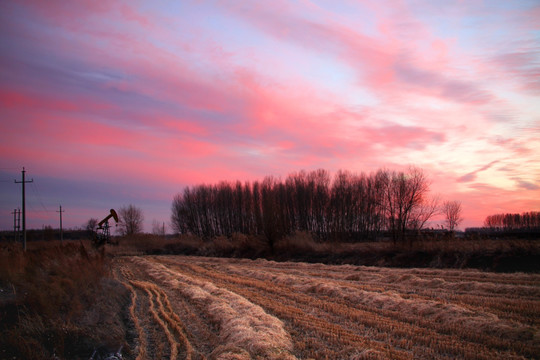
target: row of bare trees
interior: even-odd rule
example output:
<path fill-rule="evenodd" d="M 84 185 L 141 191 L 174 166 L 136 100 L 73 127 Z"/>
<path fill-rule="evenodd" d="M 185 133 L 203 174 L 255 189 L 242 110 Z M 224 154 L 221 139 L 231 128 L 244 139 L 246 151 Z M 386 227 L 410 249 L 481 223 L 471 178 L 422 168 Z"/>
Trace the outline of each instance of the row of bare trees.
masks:
<path fill-rule="evenodd" d="M 438 198 L 428 197 L 429 181 L 421 169 L 411 167 L 407 172 L 383 169 L 371 174 L 356 174 L 342 170 L 336 173 L 332 180 L 329 172 L 321 169 L 309 172 L 303 171 L 290 174 L 284 181 L 269 176 L 260 181 L 241 183 L 220 182 L 214 185 L 199 185 L 185 188 L 183 193 L 177 194 L 173 200 L 171 222 L 174 230 L 180 233 L 190 233 L 207 238 L 222 235 L 229 236 L 235 232 L 266 236 L 271 246 L 277 239 L 297 231 L 311 232 L 323 239 L 365 239 L 374 238 L 383 231 L 388 231 L 395 243 L 404 240 L 407 230 L 419 230 L 439 211 Z"/>
<path fill-rule="evenodd" d="M 488 228 L 495 229 L 509 230 L 526 229 L 540 229 L 540 212 L 534 211 L 529 212 L 517 213 L 496 214 L 487 216 L 484 222 L 484 226 Z"/>

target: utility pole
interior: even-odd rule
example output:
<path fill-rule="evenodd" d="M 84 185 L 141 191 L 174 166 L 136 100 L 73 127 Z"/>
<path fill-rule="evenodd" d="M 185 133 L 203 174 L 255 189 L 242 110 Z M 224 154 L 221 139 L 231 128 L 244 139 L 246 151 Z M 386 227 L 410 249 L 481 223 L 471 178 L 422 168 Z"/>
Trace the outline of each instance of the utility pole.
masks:
<path fill-rule="evenodd" d="M 62 206 L 60 204 L 59 209 L 59 211 L 57 211 L 60 215 L 60 239 L 62 243 L 63 241 L 63 236 L 62 219 L 62 213 L 66 211 L 64 210 L 62 210 Z"/>
<path fill-rule="evenodd" d="M 13 236 L 15 241 L 17 241 L 17 209 L 13 209 L 15 210 L 11 213 L 14 215 L 14 231 Z"/>
<path fill-rule="evenodd" d="M 16 181 L 15 179 L 15 183 L 21 183 L 22 185 L 22 218 L 23 240 L 23 250 L 26 251 L 26 219 L 25 198 L 25 184 L 28 183 L 32 183 L 34 179 L 27 181 L 25 179 L 25 174 L 26 172 L 24 167 L 23 166 L 22 175 L 22 181 Z"/>
<path fill-rule="evenodd" d="M 16 241 L 17 243 L 20 239 L 21 223 L 21 210 L 19 207 L 17 210 L 16 233 Z"/>

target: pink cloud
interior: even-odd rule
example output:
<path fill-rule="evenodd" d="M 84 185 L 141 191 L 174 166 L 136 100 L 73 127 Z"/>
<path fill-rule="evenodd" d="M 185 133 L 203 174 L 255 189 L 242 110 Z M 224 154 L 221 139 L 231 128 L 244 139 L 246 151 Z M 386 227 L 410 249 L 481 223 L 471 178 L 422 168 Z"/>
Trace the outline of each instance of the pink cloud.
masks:
<path fill-rule="evenodd" d="M 281 40 L 291 41 L 305 47 L 311 48 L 321 52 L 329 53 L 344 59 L 356 68 L 365 66 L 366 73 L 364 75 L 371 80 L 370 83 L 378 84 L 390 82 L 393 78 L 393 64 L 395 63 L 397 50 L 380 43 L 380 39 L 374 39 L 357 32 L 349 28 L 335 24 L 327 24 L 306 20 L 299 16 L 291 6 L 269 5 L 260 3 L 254 6 L 236 6 L 232 4 L 227 4 L 227 10 L 241 17 L 257 27 Z"/>
<path fill-rule="evenodd" d="M 357 151 L 359 146 L 364 146 L 363 153 L 368 155 L 371 145 L 367 141 L 375 142 L 379 141 L 388 145 L 407 146 L 420 149 L 429 141 L 440 141 L 442 136 L 432 133 L 428 136 L 418 128 L 397 127 L 380 130 L 381 134 L 372 129 L 366 128 L 360 136 L 366 137 L 368 141 L 346 140 L 341 135 L 343 130 L 342 121 L 328 113 L 333 101 L 321 101 L 325 105 L 317 107 L 312 105 L 322 100 L 313 101 L 312 92 L 307 90 L 307 96 L 298 96 L 301 86 L 310 87 L 305 84 L 296 84 L 292 91 L 279 92 L 283 89 L 274 89 L 258 84 L 256 79 L 238 71 L 234 80 L 239 82 L 248 92 L 242 94 L 243 90 L 226 96 L 212 85 L 184 79 L 183 71 L 188 65 L 181 62 L 179 67 L 176 56 L 150 46 L 152 53 L 166 65 L 157 67 L 143 60 L 124 64 L 121 59 L 107 58 L 108 62 L 112 60 L 112 64 L 137 75 L 140 79 L 121 85 L 124 91 L 133 90 L 157 98 L 188 104 L 192 108 L 221 113 L 241 111 L 243 119 L 251 119 L 249 127 L 245 128 L 246 123 L 241 120 L 234 130 L 263 139 L 266 144 L 280 141 L 285 135 L 288 142 L 297 144 L 296 148 L 315 152 L 322 156 L 339 156 L 346 152 Z M 209 134 L 208 128 L 200 126 L 191 119 L 180 123 L 173 121 L 163 125 L 203 136 Z M 346 29 L 337 30 L 340 36 L 351 39 L 344 42 L 369 42 L 367 37 L 354 41 L 355 34 Z M 244 97 L 240 103 L 243 108 L 231 108 L 230 99 L 240 98 Z M 323 26 L 317 31 L 330 38 L 337 36 Z M 128 44 L 126 39 L 126 47 L 144 48 L 148 44 L 136 42 Z M 375 56 L 370 65 L 378 64 L 383 68 L 387 68 L 381 62 L 380 56 Z M 145 121 L 146 115 L 135 114 L 134 119 L 150 124 L 152 120 Z M 367 43 L 367 47 L 377 48 L 374 43 Z M 303 145 L 305 139 L 309 139 L 309 144 Z M 115 86 L 114 79 L 108 86 Z M 150 82 L 153 86 L 144 86 Z M 220 84 L 227 87 L 231 84 Z M 98 58 L 93 61 L 101 62 Z"/>
<path fill-rule="evenodd" d="M 366 133 L 368 141 L 378 144 L 384 144 L 390 148 L 400 147 L 409 148 L 417 150 L 423 150 L 427 146 L 433 144 L 444 142 L 445 138 L 445 134 L 434 132 L 420 127 L 393 125 L 380 128 L 368 128 L 361 131 Z"/>
<path fill-rule="evenodd" d="M 204 136 L 209 135 L 209 129 L 193 121 L 187 119 L 171 116 L 167 114 L 156 114 L 155 118 L 153 118 L 154 123 L 157 123 L 165 128 L 169 131 L 180 133 L 188 133 L 194 135 L 200 136 Z"/>
<path fill-rule="evenodd" d="M 118 0 L 109 1 L 105 3 L 88 0 L 84 0 L 75 2 L 66 2 L 59 0 L 48 1 L 46 5 L 42 1 L 30 0 L 21 5 L 26 9 L 34 12 L 44 21 L 48 21 L 54 26 L 61 26 L 73 31 L 78 32 L 88 30 L 88 26 L 90 22 L 96 23 L 101 19 L 108 17 L 114 12 L 118 12 L 127 20 L 136 22 L 139 25 L 148 26 L 151 22 L 148 18 L 123 2 Z"/>
<path fill-rule="evenodd" d="M 514 81 L 518 84 L 520 88 L 534 94 L 540 93 L 540 65 L 537 58 L 537 51 L 532 44 L 530 48 L 526 48 L 516 52 L 503 53 L 494 57 L 493 62 L 497 66 L 499 71 L 504 71 L 505 76 L 509 79 Z"/>
<path fill-rule="evenodd" d="M 540 185 L 537 183 L 531 182 L 518 178 L 513 179 L 515 180 L 520 188 L 526 190 L 540 190 Z"/>
<path fill-rule="evenodd" d="M 407 11 L 400 11 L 398 18 L 382 27 L 384 36 L 377 37 L 364 35 L 353 28 L 330 22 L 323 23 L 305 19 L 291 7 L 260 5 L 254 6 L 226 6 L 228 10 L 248 21 L 253 25 L 278 39 L 291 42 L 327 54 L 331 54 L 355 69 L 361 83 L 367 85 L 371 90 L 378 91 L 379 95 L 388 98 L 399 96 L 405 91 L 413 91 L 420 94 L 467 104 L 484 104 L 494 100 L 494 96 L 487 90 L 468 80 L 462 78 L 458 80 L 451 76 L 442 75 L 448 70 L 447 47 L 445 40 L 431 36 L 426 28 L 421 24 Z M 426 40 L 423 35 L 433 38 L 432 42 L 435 55 L 420 51 L 411 46 Z M 403 36 L 403 30 L 405 26 L 411 37 L 406 44 L 397 38 Z M 425 61 L 433 57 L 435 61 Z"/>
<path fill-rule="evenodd" d="M 475 180 L 479 172 L 486 171 L 499 162 L 498 159 L 487 164 L 472 172 L 466 174 L 462 176 L 457 179 L 458 182 L 470 182 Z"/>
<path fill-rule="evenodd" d="M 411 161 L 436 172 L 437 188 L 465 198 L 469 209 L 476 207 L 471 198 L 481 202 L 481 211 L 491 211 L 489 206 L 512 206 L 490 196 L 494 190 L 474 183 L 501 153 L 514 158 L 517 165 L 511 168 L 509 159 L 502 159 L 495 174 L 514 184 L 518 191 L 496 192 L 516 201 L 516 207 L 538 206 L 538 202 L 523 200 L 539 191 L 534 180 L 538 170 L 534 105 L 526 111 L 516 112 L 528 99 L 520 97 L 524 88 L 530 95 L 537 91 L 535 49 L 529 42 L 480 54 L 465 48 L 463 35 L 457 32 L 444 34 L 426 21 L 424 12 L 438 12 L 441 5 L 458 20 L 463 16 L 478 16 L 486 5 L 465 4 L 460 6 L 424 4 L 419 10 L 406 2 L 347 4 L 351 11 L 361 9 L 359 16 L 337 15 L 331 3 L 322 5 L 278 1 L 240 4 L 235 2 L 181 4 L 189 8 L 189 17 L 145 4 L 145 10 L 129 2 L 52 2 L 45 5 L 40 2 L 4 3 L 1 28 L 6 50 L 0 57 L 0 116 L 18 120 L 3 123 L 0 147 L 5 157 L 49 175 L 60 171 L 73 177 L 103 178 L 141 183 L 158 183 L 168 190 L 178 184 L 261 178 L 268 174 L 281 175 L 304 168 L 371 170 L 384 166 L 403 166 Z M 196 12 L 211 11 L 222 28 L 217 29 L 190 18 Z M 526 14 L 512 14 L 524 17 L 523 32 L 537 27 Z M 476 157 L 468 163 L 462 158 L 470 150 Z M 316 63 L 311 74 L 304 68 L 311 60 Z M 479 210 L 468 210 L 475 219 L 482 218 Z M 510 88 L 518 102 L 504 97 Z M 476 195 L 470 198 L 464 189 L 474 189 Z"/>
<path fill-rule="evenodd" d="M 182 40 L 174 37 L 164 26 L 154 26 L 168 22 L 152 13 L 153 19 L 134 8 L 125 4 L 111 3 L 101 6 L 83 3 L 70 4 L 55 1 L 50 5 L 40 7 L 39 3 L 30 8 L 41 14 L 40 21 L 49 22 L 56 28 L 74 32 L 74 36 L 51 40 L 47 39 L 48 34 L 43 35 L 44 39 L 60 53 L 68 54 L 75 52 L 79 58 L 97 70 L 96 75 L 102 76 L 109 69 L 120 72 L 120 76 L 110 78 L 100 85 L 106 88 L 135 92 L 164 100 L 179 101 L 194 108 L 220 111 L 227 107 L 228 100 L 221 92 L 214 89 L 215 83 L 200 80 L 205 78 L 193 70 L 196 66 L 180 56 L 167 46 L 159 46 L 154 39 L 176 43 L 176 48 L 182 48 Z M 144 32 L 139 29 L 140 24 L 153 24 Z M 82 19 L 73 14 L 86 14 Z M 140 32 L 140 36 L 134 36 L 133 31 Z M 121 51 L 110 51 L 112 47 Z M 81 73 L 71 75 L 86 76 Z M 30 39 L 33 43 L 36 39 Z"/>
<path fill-rule="evenodd" d="M 49 111 L 66 112 L 99 111 L 110 110 L 116 107 L 111 104 L 97 101 L 87 97 L 76 96 L 75 98 L 68 99 L 63 97 L 59 98 L 58 96 L 39 93 L 31 93 L 0 88 L 0 103 L 7 109 L 30 111 Z"/>

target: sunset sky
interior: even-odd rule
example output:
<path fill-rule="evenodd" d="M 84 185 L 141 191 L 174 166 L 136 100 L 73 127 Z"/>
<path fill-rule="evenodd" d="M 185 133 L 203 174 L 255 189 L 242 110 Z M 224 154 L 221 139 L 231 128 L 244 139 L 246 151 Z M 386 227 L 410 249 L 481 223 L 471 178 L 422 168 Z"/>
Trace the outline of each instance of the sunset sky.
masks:
<path fill-rule="evenodd" d="M 540 210 L 540 3 L 536 1 L 450 1 L 444 0 L 378 1 L 89 1 L 0 1 L 0 230 L 13 229 L 13 209 L 21 206 L 21 174 L 23 165 L 33 183 L 27 185 L 27 227 L 58 226 L 58 205 L 63 205 L 64 227 L 79 227 L 91 217 L 101 219 L 112 208 L 133 204 L 144 210 L 146 232 L 154 221 L 169 223 L 173 197 L 186 186 L 228 180 L 254 181 L 268 175 L 286 177 L 290 172 L 323 168 L 333 173 L 340 169 L 367 173 L 382 168 L 401 170 L 411 164 L 422 168 L 431 180 L 431 193 L 439 193 L 442 199 L 462 201 L 465 220 L 461 227 L 481 226 L 487 214 Z"/>

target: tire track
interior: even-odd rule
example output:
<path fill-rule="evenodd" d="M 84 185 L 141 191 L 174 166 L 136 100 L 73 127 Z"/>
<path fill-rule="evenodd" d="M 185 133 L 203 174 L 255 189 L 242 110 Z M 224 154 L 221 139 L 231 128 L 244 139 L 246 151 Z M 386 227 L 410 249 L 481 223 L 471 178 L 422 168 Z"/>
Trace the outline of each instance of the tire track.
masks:
<path fill-rule="evenodd" d="M 183 275 L 172 271 L 163 265 L 146 259 L 137 258 L 136 262 L 137 266 L 145 268 L 154 281 L 159 283 L 163 286 L 180 291 L 184 296 L 197 301 L 205 305 L 205 311 L 209 320 L 219 326 L 219 337 L 222 343 L 215 348 L 210 357 L 222 358 L 247 359 L 256 358 L 267 359 L 297 359 L 289 353 L 292 346 L 290 336 L 283 328 L 282 321 L 268 314 L 260 307 L 250 302 L 239 294 L 216 286 L 212 283 L 196 277 Z"/>
<path fill-rule="evenodd" d="M 147 358 L 147 337 L 140 323 L 138 316 L 136 315 L 137 297 L 137 293 L 131 284 L 124 282 L 123 281 L 123 285 L 127 287 L 130 291 L 131 303 L 129 309 L 129 313 L 134 324 L 137 334 L 138 344 L 136 348 L 137 354 L 136 360 L 142 360 Z"/>
<path fill-rule="evenodd" d="M 139 270 L 136 276 L 127 262 L 119 260 L 120 266 L 116 269 L 115 278 L 123 278 L 122 282 L 130 292 L 131 302 L 128 310 L 137 334 L 137 343 L 135 347 L 137 355 L 136 360 L 147 359 L 157 357 L 164 351 L 169 354 L 169 359 L 173 360 L 180 359 L 192 360 L 195 352 L 186 335 L 182 320 L 174 311 L 167 295 L 157 286 L 150 282 L 134 279 L 143 277 Z M 150 329 L 142 323 L 150 321 L 149 316 L 158 329 Z M 163 349 L 164 344 L 161 338 L 165 339 L 168 344 L 168 349 Z M 149 310 L 147 314 L 144 310 L 145 304 Z M 204 359 L 204 356 L 200 356 L 196 359 Z"/>
<path fill-rule="evenodd" d="M 173 334 L 172 334 L 163 318 L 167 317 L 158 309 L 156 312 L 156 301 L 158 304 L 158 308 L 162 307 L 158 296 L 155 296 L 155 293 L 152 288 L 154 285 L 146 282 L 138 281 L 131 281 L 131 284 L 145 291 L 148 297 L 149 301 L 149 307 L 150 313 L 156 323 L 160 326 L 168 341 L 170 350 L 170 360 L 176 360 L 178 355 L 178 350 L 179 344 L 176 340 Z"/>

